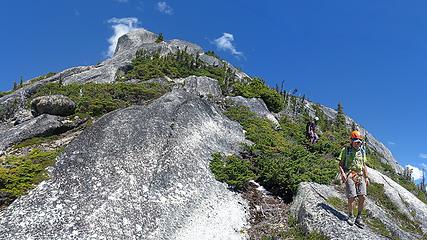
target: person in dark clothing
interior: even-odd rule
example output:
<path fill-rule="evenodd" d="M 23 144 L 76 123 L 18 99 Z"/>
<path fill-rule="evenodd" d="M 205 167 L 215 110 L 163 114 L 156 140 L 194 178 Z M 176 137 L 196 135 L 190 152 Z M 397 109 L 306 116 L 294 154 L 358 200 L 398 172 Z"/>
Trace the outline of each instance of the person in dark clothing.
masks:
<path fill-rule="evenodd" d="M 314 119 L 314 121 L 311 121 L 307 123 L 306 132 L 307 130 L 307 136 L 310 140 L 310 143 L 313 144 L 317 143 L 317 142 L 319 139 L 319 137 L 317 133 L 316 134 L 317 121 L 320 119 L 316 116 Z"/>

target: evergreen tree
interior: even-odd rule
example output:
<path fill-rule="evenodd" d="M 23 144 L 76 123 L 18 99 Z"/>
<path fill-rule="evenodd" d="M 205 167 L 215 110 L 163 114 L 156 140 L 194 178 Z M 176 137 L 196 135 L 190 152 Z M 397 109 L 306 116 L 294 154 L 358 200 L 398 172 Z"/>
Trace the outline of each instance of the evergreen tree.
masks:
<path fill-rule="evenodd" d="M 346 120 L 344 115 L 343 108 L 341 103 L 338 103 L 337 113 L 335 121 L 335 123 L 338 129 L 345 129 Z"/>
<path fill-rule="evenodd" d="M 17 82 L 14 80 L 13 85 L 13 90 L 17 90 L 18 88 Z"/>
<path fill-rule="evenodd" d="M 158 43 L 160 43 L 164 41 L 164 38 L 162 33 L 160 33 L 157 38 L 155 42 Z"/>
<path fill-rule="evenodd" d="M 24 77 L 20 76 L 20 80 L 19 87 L 22 87 L 23 85 L 23 78 Z"/>

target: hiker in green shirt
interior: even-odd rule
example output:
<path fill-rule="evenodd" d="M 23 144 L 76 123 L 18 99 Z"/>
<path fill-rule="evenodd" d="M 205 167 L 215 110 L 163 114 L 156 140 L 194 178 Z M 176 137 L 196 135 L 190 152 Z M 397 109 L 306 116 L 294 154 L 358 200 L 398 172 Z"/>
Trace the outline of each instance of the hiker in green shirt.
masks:
<path fill-rule="evenodd" d="M 367 175 L 367 168 L 365 164 L 366 160 L 366 155 L 365 150 L 362 146 L 363 138 L 358 130 L 351 133 L 351 146 L 345 147 L 342 149 L 339 157 L 340 162 L 339 167 L 342 182 L 346 184 L 346 193 L 348 200 L 348 215 L 347 222 L 351 225 L 355 224 L 363 229 L 364 226 L 361 216 L 367 191 L 366 190 L 369 183 L 369 179 Z M 358 197 L 358 210 L 356 219 L 354 221 L 353 210 L 353 203 L 356 197 Z"/>

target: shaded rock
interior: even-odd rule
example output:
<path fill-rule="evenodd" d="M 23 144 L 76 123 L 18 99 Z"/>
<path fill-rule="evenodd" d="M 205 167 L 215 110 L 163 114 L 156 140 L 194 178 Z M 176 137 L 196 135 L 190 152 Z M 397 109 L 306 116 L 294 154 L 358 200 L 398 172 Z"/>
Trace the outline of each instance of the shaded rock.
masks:
<path fill-rule="evenodd" d="M 69 98 L 63 95 L 51 95 L 49 96 L 43 96 L 35 98 L 31 102 L 31 107 L 35 114 L 36 115 L 47 114 L 61 116 L 68 116 L 74 114 L 76 106 L 74 102 Z"/>
<path fill-rule="evenodd" d="M 61 117 L 44 114 L 16 126 L 10 128 L 0 129 L 0 150 L 4 150 L 8 147 L 20 142 L 26 139 L 34 137 L 39 136 L 51 135 L 59 131 L 63 131 L 63 124 L 61 121 Z"/>
<path fill-rule="evenodd" d="M 174 90 L 146 106 L 136 106 L 112 112 L 101 118 L 69 144 L 53 169 L 51 179 L 42 183 L 34 190 L 14 202 L 0 214 L 0 239 L 183 239 L 246 239 L 245 235 L 241 233 L 247 225 L 247 204 L 238 194 L 228 191 L 226 185 L 216 181 L 209 170 L 209 163 L 212 152 L 236 153 L 240 148 L 238 143 L 245 141 L 242 129 L 239 124 L 229 120 L 214 106 L 205 100 L 180 90 Z"/>
<path fill-rule="evenodd" d="M 245 98 L 241 96 L 231 97 L 227 96 L 226 99 L 229 99 L 239 106 L 243 106 L 248 107 L 251 111 L 255 113 L 260 117 L 264 117 L 271 121 L 274 125 L 276 129 L 280 128 L 280 125 L 276 118 L 270 112 L 262 99 L 254 98 Z"/>
<path fill-rule="evenodd" d="M 221 98 L 222 96 L 222 92 L 217 80 L 209 77 L 204 77 L 190 76 L 186 78 L 174 79 L 173 78 L 174 83 L 182 84 L 177 86 L 177 87 L 186 91 L 194 94 L 200 96 L 208 97 Z"/>

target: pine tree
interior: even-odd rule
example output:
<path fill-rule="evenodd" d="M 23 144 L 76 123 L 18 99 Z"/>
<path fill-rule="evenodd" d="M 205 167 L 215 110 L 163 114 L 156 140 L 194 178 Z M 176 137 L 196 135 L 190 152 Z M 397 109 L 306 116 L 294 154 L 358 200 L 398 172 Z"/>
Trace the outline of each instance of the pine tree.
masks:
<path fill-rule="evenodd" d="M 155 42 L 158 43 L 160 43 L 164 41 L 164 38 L 162 33 L 160 33 L 157 38 Z"/>
<path fill-rule="evenodd" d="M 19 87 L 22 87 L 23 85 L 23 78 L 24 77 L 20 76 L 20 80 Z"/>
<path fill-rule="evenodd" d="M 13 90 L 17 90 L 18 88 L 17 82 L 14 80 L 13 85 Z"/>
<path fill-rule="evenodd" d="M 336 125 L 338 129 L 345 129 L 346 120 L 344 115 L 343 108 L 341 103 L 338 103 L 337 113 L 335 121 Z"/>

